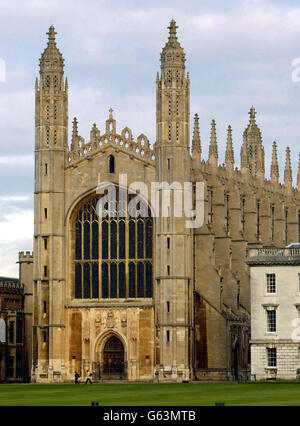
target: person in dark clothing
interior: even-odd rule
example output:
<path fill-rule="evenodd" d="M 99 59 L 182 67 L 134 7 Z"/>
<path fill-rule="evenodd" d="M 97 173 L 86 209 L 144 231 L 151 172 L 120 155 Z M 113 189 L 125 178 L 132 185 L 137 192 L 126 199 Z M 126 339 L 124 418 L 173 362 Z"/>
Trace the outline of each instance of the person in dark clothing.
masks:
<path fill-rule="evenodd" d="M 75 384 L 79 384 L 78 378 L 79 380 L 80 376 L 76 371 L 75 373 Z"/>
<path fill-rule="evenodd" d="M 86 378 L 87 376 L 85 384 L 89 384 L 88 383 L 92 384 L 91 377 L 92 379 L 92 374 L 88 369 L 87 374 Z"/>

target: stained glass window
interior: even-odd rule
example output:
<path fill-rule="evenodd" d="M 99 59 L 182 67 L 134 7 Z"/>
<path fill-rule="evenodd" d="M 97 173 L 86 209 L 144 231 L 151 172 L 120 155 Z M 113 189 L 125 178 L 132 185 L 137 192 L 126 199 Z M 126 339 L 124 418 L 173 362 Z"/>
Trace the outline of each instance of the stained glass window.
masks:
<path fill-rule="evenodd" d="M 107 216 L 103 219 L 97 215 L 97 209 L 98 195 L 94 197 L 80 205 L 73 222 L 74 260 L 74 297 L 78 299 L 137 298 L 152 297 L 152 287 L 153 273 L 152 269 L 153 231 L 153 224 L 150 209 L 145 207 L 144 211 L 149 210 L 149 217 L 130 217 L 128 203 L 122 203 L 122 213 L 118 202 L 114 203 L 113 209 L 117 214 L 113 217 Z M 142 210 L 142 202 L 136 203 L 137 208 Z M 128 214 L 123 216 L 125 206 Z"/>

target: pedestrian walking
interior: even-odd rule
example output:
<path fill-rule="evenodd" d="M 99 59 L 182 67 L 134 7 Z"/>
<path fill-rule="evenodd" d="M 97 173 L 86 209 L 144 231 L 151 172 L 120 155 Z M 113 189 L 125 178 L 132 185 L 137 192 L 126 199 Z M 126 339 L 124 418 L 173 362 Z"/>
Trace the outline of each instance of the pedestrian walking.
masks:
<path fill-rule="evenodd" d="M 78 378 L 79 380 L 80 376 L 78 373 L 78 372 L 75 372 L 75 384 L 79 384 Z"/>
<path fill-rule="evenodd" d="M 85 384 L 89 384 L 88 383 L 92 384 L 92 379 L 91 381 L 92 375 L 92 371 L 91 373 L 88 369 L 87 373 L 86 380 Z"/>

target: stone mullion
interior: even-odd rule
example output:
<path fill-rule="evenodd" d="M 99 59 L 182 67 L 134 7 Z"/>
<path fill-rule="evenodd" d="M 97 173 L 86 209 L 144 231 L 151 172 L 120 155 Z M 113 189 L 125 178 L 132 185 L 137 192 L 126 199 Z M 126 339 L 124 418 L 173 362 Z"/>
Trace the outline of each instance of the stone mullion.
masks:
<path fill-rule="evenodd" d="M 99 256 L 98 254 L 99 262 L 98 274 L 99 278 L 99 297 L 101 300 L 102 296 L 102 234 L 102 221 L 103 220 L 99 221 L 99 215 L 98 217 L 98 236 L 99 234 L 98 241 L 98 250 Z"/>
<path fill-rule="evenodd" d="M 117 247 L 116 263 L 117 267 L 117 296 L 119 299 L 119 264 L 120 260 L 119 255 L 119 223 L 120 225 L 119 219 L 118 212 L 117 215 L 116 227 L 117 231 L 117 243 L 116 241 Z"/>
<path fill-rule="evenodd" d="M 89 260 L 90 260 L 89 264 L 90 286 L 90 298 L 92 298 L 91 296 L 93 295 L 92 292 L 93 285 L 92 284 L 92 262 L 93 258 L 92 253 L 92 241 L 93 237 L 92 226 L 92 201 L 91 199 L 88 205 L 89 205 L 89 218 L 90 232 L 89 251 Z"/>
<path fill-rule="evenodd" d="M 128 214 L 127 207 L 128 209 L 128 205 L 127 203 L 126 210 L 126 217 L 124 218 L 125 226 L 125 267 L 126 287 L 126 298 L 130 297 L 129 296 L 129 250 L 129 223 Z"/>
<path fill-rule="evenodd" d="M 84 222 L 85 221 L 81 220 L 81 225 L 82 229 L 81 234 L 81 263 L 80 261 L 81 267 L 81 298 L 83 297 L 84 279 L 84 261 L 83 263 L 84 257 Z M 83 212 L 81 217 L 83 218 Z"/>

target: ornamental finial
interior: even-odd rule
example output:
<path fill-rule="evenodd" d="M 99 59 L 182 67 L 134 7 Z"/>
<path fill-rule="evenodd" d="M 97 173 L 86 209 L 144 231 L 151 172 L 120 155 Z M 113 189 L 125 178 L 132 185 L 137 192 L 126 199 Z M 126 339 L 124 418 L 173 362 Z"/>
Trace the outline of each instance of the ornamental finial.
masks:
<path fill-rule="evenodd" d="M 169 31 L 170 37 L 175 36 L 176 38 L 176 33 L 177 33 L 176 31 L 178 27 L 177 25 L 176 27 L 176 23 L 174 19 L 173 18 L 170 22 L 170 26 L 168 27 Z"/>
<path fill-rule="evenodd" d="M 49 42 L 55 42 L 55 37 L 57 33 L 56 31 L 55 33 L 55 29 L 53 25 L 51 25 L 47 34 L 48 36 Z"/>

